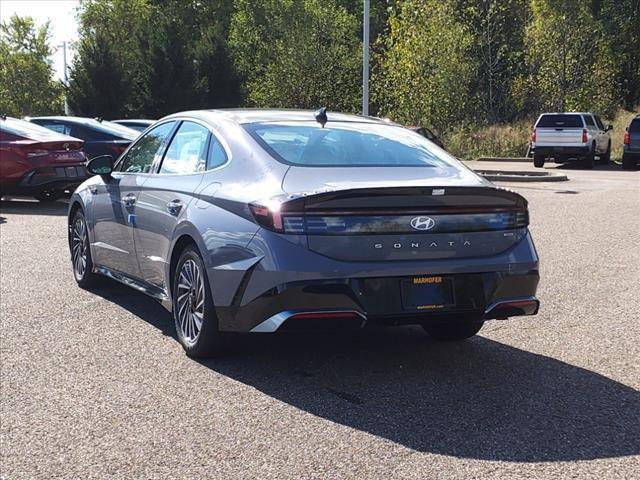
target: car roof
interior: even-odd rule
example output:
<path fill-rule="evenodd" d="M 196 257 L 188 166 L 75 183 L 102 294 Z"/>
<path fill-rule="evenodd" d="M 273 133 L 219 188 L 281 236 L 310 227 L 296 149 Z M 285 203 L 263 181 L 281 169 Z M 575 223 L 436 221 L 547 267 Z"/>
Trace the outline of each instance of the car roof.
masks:
<path fill-rule="evenodd" d="M 67 116 L 40 116 L 36 117 L 25 117 L 25 120 L 44 120 L 67 121 L 71 123 L 87 124 L 94 121 L 98 121 L 94 118 L 85 117 Z"/>
<path fill-rule="evenodd" d="M 156 121 L 155 120 L 151 120 L 147 118 L 119 118 L 115 120 L 108 120 L 111 122 L 123 122 L 121 123 L 128 122 L 135 122 L 137 123 L 139 122 L 151 124 Z"/>
<path fill-rule="evenodd" d="M 592 112 L 545 112 L 540 115 L 596 115 Z"/>
<path fill-rule="evenodd" d="M 315 119 L 313 110 L 275 109 L 212 109 L 210 110 L 196 110 L 177 113 L 167 116 L 166 119 L 171 118 L 188 116 L 201 119 L 206 121 L 225 120 L 240 124 L 285 121 L 295 122 L 312 121 Z M 332 112 L 327 112 L 328 122 L 346 122 L 380 124 L 388 124 L 395 125 L 394 123 L 374 117 L 340 113 Z"/>

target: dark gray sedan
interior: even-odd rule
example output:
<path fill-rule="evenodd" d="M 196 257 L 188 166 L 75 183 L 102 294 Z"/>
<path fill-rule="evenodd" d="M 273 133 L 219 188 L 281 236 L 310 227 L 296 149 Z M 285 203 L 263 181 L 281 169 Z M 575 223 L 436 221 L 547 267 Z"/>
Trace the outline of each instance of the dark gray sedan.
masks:
<path fill-rule="evenodd" d="M 71 197 L 69 212 L 69 241 L 75 280 L 86 289 L 104 275 L 153 296 L 173 312 L 178 338 L 189 356 L 215 355 L 227 350 L 229 332 L 270 332 L 307 329 L 358 328 L 368 325 L 420 324 L 433 337 L 448 340 L 466 339 L 479 331 L 485 320 L 537 314 L 538 258 L 528 228 L 527 202 L 519 194 L 497 187 L 470 171 L 452 156 L 418 134 L 394 124 L 372 118 L 324 112 L 270 110 L 214 110 L 185 112 L 162 118 L 134 142 L 115 163 L 110 157 L 93 158 L 88 167 L 96 176 L 83 183 Z"/>

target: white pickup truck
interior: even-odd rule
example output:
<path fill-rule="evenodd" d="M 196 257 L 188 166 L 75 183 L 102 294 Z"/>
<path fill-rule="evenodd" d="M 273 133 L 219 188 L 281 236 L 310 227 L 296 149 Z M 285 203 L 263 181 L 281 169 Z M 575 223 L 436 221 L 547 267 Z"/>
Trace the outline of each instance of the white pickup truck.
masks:
<path fill-rule="evenodd" d="M 543 167 L 546 160 L 551 158 L 557 163 L 565 163 L 571 161 L 581 161 L 585 168 L 593 168 L 597 156 L 601 163 L 609 163 L 611 151 L 610 132 L 613 126 L 609 125 L 605 127 L 599 117 L 592 113 L 568 112 L 566 113 L 545 113 L 540 116 L 534 126 L 531 138 L 531 147 L 535 167 Z"/>

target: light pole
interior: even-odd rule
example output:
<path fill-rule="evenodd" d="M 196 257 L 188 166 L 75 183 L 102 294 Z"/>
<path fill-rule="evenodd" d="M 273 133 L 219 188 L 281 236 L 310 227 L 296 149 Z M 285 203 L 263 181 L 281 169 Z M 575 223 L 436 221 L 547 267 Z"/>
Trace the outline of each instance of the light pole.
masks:
<path fill-rule="evenodd" d="M 63 76 L 64 82 L 65 87 L 68 87 L 67 59 L 67 42 L 63 41 L 60 45 L 56 46 L 63 49 Z M 69 115 L 70 111 L 68 105 L 66 92 L 65 91 L 64 100 L 64 109 L 65 115 Z"/>
<path fill-rule="evenodd" d="M 363 89 L 362 96 L 362 115 L 369 115 L 369 8 L 370 4 L 369 0 L 364 0 L 363 36 L 363 81 L 362 85 Z"/>

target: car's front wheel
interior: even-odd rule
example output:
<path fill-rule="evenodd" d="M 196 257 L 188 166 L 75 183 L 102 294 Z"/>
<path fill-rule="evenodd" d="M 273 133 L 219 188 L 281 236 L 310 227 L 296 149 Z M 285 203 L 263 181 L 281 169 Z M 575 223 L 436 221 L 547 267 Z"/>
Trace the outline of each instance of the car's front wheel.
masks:
<path fill-rule="evenodd" d="M 93 266 L 89 242 L 87 224 L 83 212 L 79 208 L 74 215 L 69 227 L 69 244 L 71 256 L 74 278 L 79 286 L 86 289 L 95 285 L 98 281 L 98 275 L 93 273 Z"/>
<path fill-rule="evenodd" d="M 178 339 L 189 357 L 209 357 L 216 356 L 226 353 L 228 340 L 223 333 L 218 331 L 218 323 L 213 304 L 211 291 L 203 261 L 195 246 L 188 246 L 182 252 L 176 265 L 172 288 L 172 310 Z"/>
<path fill-rule="evenodd" d="M 461 321 L 451 321 L 451 322 L 433 323 L 423 323 L 422 326 L 429 335 L 436 339 L 450 341 L 463 340 L 471 337 L 477 334 L 485 323 L 481 320 Z"/>

